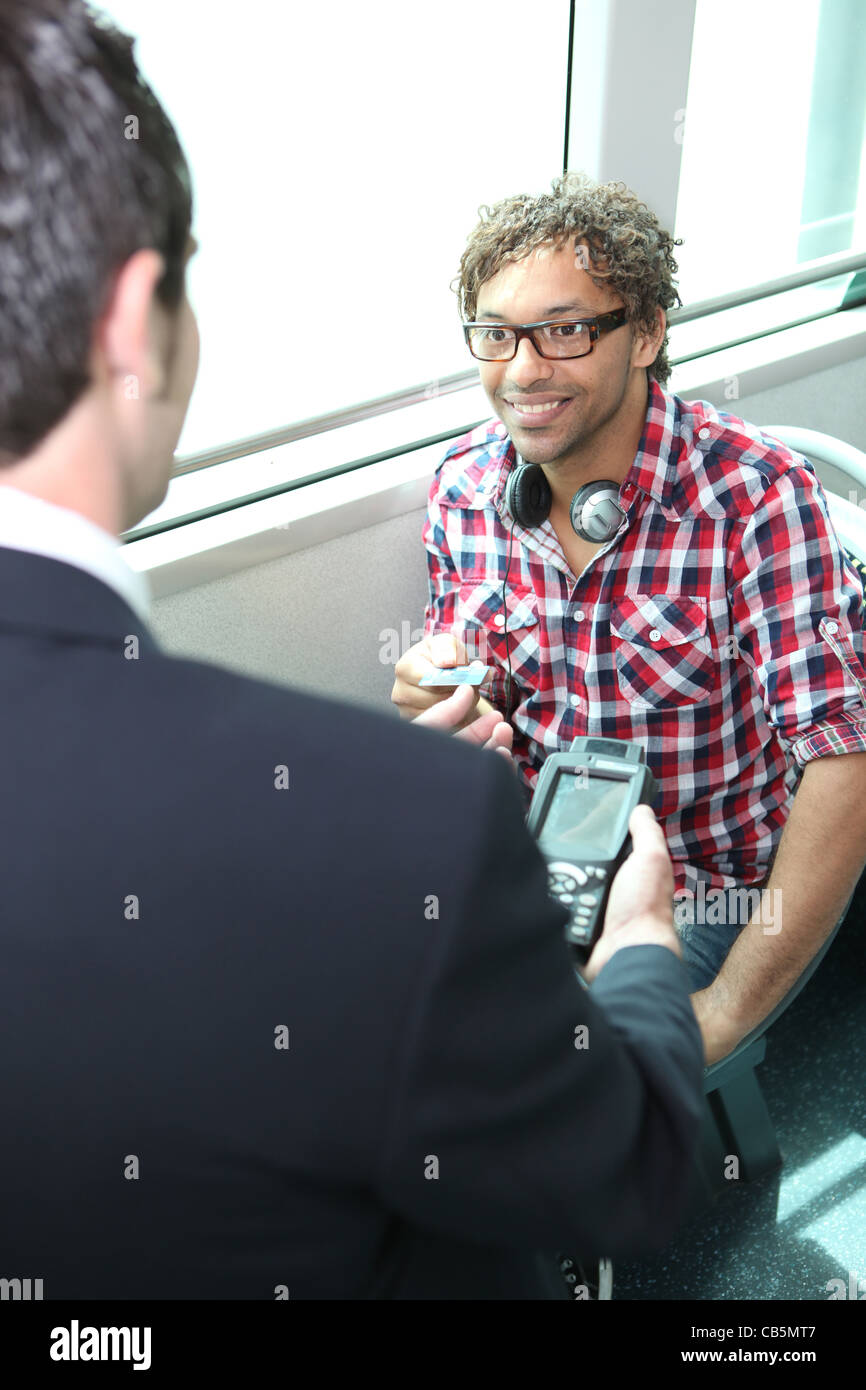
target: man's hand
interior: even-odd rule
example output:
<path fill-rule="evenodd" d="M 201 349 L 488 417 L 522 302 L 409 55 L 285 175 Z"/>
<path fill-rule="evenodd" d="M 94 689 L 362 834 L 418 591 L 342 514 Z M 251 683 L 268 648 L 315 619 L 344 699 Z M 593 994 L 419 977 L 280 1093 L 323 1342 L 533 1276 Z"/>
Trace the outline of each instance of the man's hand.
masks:
<path fill-rule="evenodd" d="M 674 927 L 673 914 L 674 878 L 664 834 L 649 806 L 642 804 L 634 808 L 628 823 L 634 848 L 615 876 L 609 897 L 602 933 L 581 973 L 584 979 L 592 981 L 615 952 L 625 946 L 644 944 L 662 944 L 682 958 L 680 942 Z"/>
<path fill-rule="evenodd" d="M 437 668 L 444 669 L 467 664 L 467 654 L 461 640 L 451 633 L 437 633 L 412 646 L 397 663 L 391 697 L 402 718 L 413 719 L 436 706 L 451 700 L 453 687 L 419 687 L 419 681 Z M 479 696 L 478 687 L 457 687 L 469 691 L 472 698 L 461 705 L 464 710 L 461 723 L 468 725 L 476 718 Z M 436 723 L 434 727 L 453 727 Z"/>
<path fill-rule="evenodd" d="M 487 749 L 501 752 L 511 761 L 510 753 L 513 739 L 513 730 L 498 711 L 492 710 L 475 716 L 469 724 L 465 722 L 473 707 L 473 695 L 478 694 L 471 686 L 456 687 L 449 696 L 417 716 L 416 722 L 427 727 L 438 728 L 444 731 L 459 730 L 458 737 Z"/>

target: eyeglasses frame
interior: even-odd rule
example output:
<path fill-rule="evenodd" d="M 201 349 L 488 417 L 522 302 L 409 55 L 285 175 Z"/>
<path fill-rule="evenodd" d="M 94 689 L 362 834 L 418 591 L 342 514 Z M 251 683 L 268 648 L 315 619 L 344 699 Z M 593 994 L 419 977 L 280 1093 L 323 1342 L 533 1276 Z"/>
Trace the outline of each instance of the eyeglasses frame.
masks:
<path fill-rule="evenodd" d="M 512 361 L 516 356 L 521 340 L 528 336 L 535 351 L 545 360 L 559 361 L 564 360 L 576 360 L 591 353 L 595 344 L 603 333 L 611 331 L 627 322 L 627 311 L 624 306 L 605 314 L 583 319 L 559 319 L 542 321 L 521 325 L 517 325 L 485 321 L 474 321 L 463 324 L 465 340 L 473 359 L 487 363 Z M 543 353 L 534 336 L 535 330 L 566 323 L 571 325 L 578 324 L 589 326 L 590 344 L 585 352 L 569 355 L 552 355 Z M 505 328 L 516 334 L 513 351 L 509 357 L 487 358 L 478 356 L 473 352 L 470 337 L 471 329 L 483 328 Z"/>

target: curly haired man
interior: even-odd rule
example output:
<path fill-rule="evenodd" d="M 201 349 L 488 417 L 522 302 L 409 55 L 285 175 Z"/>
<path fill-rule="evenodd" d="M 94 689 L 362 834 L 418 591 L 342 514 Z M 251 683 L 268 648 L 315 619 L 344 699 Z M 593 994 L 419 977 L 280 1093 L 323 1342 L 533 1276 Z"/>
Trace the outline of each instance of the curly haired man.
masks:
<path fill-rule="evenodd" d="M 496 418 L 455 442 L 435 474 L 424 531 L 431 586 L 423 639 L 398 663 L 392 699 L 410 719 L 450 692 L 417 684 L 433 668 L 480 655 L 491 669 L 481 693 L 461 692 L 457 706 L 464 722 L 494 707 L 513 723 L 513 755 L 528 795 L 545 758 L 581 734 L 640 742 L 662 791 L 656 808 L 674 864 L 677 916 L 708 1064 L 729 1053 L 783 998 L 844 912 L 866 859 L 866 829 L 849 810 L 866 796 L 866 671 L 862 665 L 861 584 L 833 533 L 823 491 L 809 463 L 760 430 L 701 401 L 689 403 L 668 392 L 667 311 L 676 302 L 674 241 L 630 189 L 566 174 L 544 196 L 515 196 L 482 211 L 461 260 L 457 291 L 466 337 Z M 594 523 L 579 499 L 600 498 Z"/>

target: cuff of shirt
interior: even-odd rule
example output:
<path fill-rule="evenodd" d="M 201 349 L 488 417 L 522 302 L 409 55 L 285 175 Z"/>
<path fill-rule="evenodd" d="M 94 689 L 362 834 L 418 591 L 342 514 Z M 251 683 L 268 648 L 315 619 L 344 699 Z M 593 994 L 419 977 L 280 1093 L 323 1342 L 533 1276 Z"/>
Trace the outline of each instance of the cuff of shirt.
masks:
<path fill-rule="evenodd" d="M 866 710 L 851 714 L 841 714 L 818 725 L 800 737 L 793 743 L 791 751 L 798 764 L 802 767 L 812 760 L 830 755 L 866 752 Z"/>

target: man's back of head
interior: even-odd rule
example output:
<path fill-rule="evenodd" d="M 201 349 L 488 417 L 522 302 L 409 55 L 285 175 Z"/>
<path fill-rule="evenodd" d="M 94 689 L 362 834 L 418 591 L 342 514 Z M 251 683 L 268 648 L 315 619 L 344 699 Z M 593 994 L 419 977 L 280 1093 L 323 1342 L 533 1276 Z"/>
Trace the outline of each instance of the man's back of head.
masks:
<path fill-rule="evenodd" d="M 78 0 L 5 0 L 0 10 L 0 299 L 0 481 L 71 508 L 111 530 L 125 529 L 163 498 L 194 375 L 198 349 L 184 285 L 193 199 L 186 160 L 170 122 L 136 67 L 130 40 Z"/>

